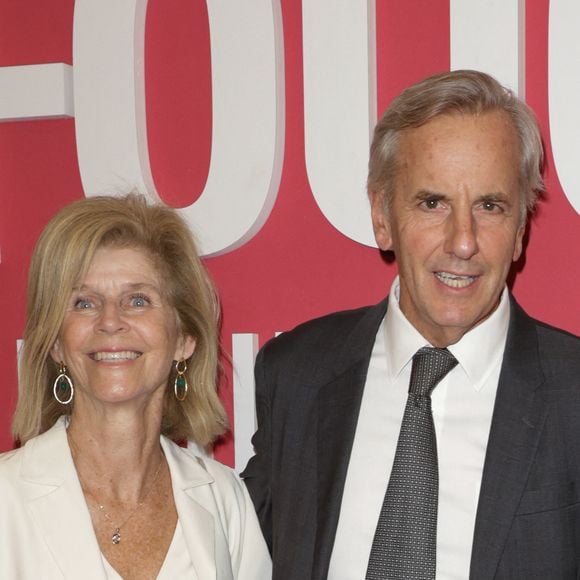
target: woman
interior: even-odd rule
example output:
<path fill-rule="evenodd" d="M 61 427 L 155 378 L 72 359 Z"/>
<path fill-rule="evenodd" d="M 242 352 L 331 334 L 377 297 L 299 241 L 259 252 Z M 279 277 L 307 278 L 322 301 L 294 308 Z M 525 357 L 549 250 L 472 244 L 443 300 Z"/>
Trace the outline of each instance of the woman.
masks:
<path fill-rule="evenodd" d="M 206 449 L 226 428 L 226 416 L 216 393 L 217 345 L 217 306 L 212 287 L 198 256 L 189 229 L 172 208 L 147 205 L 141 196 L 131 195 L 124 198 L 104 197 L 84 199 L 62 209 L 42 233 L 32 259 L 29 276 L 28 315 L 20 368 L 21 389 L 12 431 L 23 447 L 0 456 L 0 578 L 120 578 L 266 579 L 271 577 L 270 559 L 245 488 L 231 470 L 209 459 L 199 457 L 174 442 L 189 440 Z"/>

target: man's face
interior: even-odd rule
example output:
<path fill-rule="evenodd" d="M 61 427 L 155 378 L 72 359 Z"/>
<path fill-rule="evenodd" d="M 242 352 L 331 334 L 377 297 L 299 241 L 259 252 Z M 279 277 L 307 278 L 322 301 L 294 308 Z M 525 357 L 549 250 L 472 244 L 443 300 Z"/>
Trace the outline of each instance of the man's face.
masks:
<path fill-rule="evenodd" d="M 420 127 L 403 131 L 400 137 L 398 157 L 399 164 L 391 206 L 386 215 L 381 195 L 375 192 L 371 196 L 374 231 L 379 247 L 384 250 L 393 250 L 398 262 L 400 278 L 400 307 L 409 321 L 434 346 L 442 347 L 456 342 L 468 331 L 489 316 L 497 306 L 512 262 L 520 257 L 525 226 L 521 221 L 518 175 L 519 161 L 519 145 L 516 133 L 507 115 L 501 111 L 478 115 L 442 115 Z"/>

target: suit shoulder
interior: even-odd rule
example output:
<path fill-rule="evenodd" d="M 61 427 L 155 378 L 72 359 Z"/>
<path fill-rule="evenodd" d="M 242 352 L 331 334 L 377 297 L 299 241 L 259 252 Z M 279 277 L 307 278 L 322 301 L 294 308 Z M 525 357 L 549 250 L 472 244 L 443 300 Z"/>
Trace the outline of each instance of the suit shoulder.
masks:
<path fill-rule="evenodd" d="M 556 338 L 559 342 L 561 340 L 563 344 L 567 344 L 573 348 L 580 348 L 580 337 L 570 332 L 539 320 L 535 320 L 539 335 L 552 339 Z"/>
<path fill-rule="evenodd" d="M 568 370 L 577 369 L 580 374 L 580 337 L 562 329 L 557 328 L 541 321 L 535 321 L 542 359 L 555 366 L 562 365 Z"/>
<path fill-rule="evenodd" d="M 267 342 L 263 349 L 265 355 L 282 356 L 286 353 L 292 353 L 292 357 L 299 357 L 301 353 L 312 356 L 318 356 L 320 351 L 329 352 L 336 351 L 352 333 L 360 322 L 378 306 L 366 306 L 358 308 L 331 313 L 305 322 Z"/>

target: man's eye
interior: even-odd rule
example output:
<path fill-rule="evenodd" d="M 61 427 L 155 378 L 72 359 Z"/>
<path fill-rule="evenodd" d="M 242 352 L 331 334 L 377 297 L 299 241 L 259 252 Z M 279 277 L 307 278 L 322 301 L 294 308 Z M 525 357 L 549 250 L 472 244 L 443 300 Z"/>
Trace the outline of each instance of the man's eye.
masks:
<path fill-rule="evenodd" d="M 438 199 L 425 199 L 423 202 L 424 207 L 427 209 L 437 209 L 440 205 L 440 200 Z"/>
<path fill-rule="evenodd" d="M 482 204 L 483 209 L 488 212 L 496 212 L 501 211 L 502 207 L 495 202 L 489 201 L 484 201 Z"/>

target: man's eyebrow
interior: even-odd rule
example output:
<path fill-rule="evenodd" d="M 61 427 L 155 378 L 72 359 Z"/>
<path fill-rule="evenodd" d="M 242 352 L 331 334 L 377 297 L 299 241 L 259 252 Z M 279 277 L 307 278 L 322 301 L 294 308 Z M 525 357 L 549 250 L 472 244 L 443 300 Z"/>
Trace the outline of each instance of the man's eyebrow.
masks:
<path fill-rule="evenodd" d="M 443 193 L 435 191 L 422 189 L 416 192 L 415 197 L 418 199 L 446 199 L 447 195 Z"/>
<path fill-rule="evenodd" d="M 507 205 L 512 205 L 512 203 L 509 196 L 502 192 L 491 192 L 493 193 L 482 194 L 477 197 L 476 202 L 500 202 Z"/>
<path fill-rule="evenodd" d="M 493 192 L 481 194 L 476 197 L 476 202 L 486 201 L 497 202 L 510 203 L 509 197 L 506 193 L 499 191 Z M 421 189 L 416 192 L 415 196 L 417 199 L 428 200 L 426 199 L 445 200 L 449 198 L 447 194 L 431 190 Z"/>

